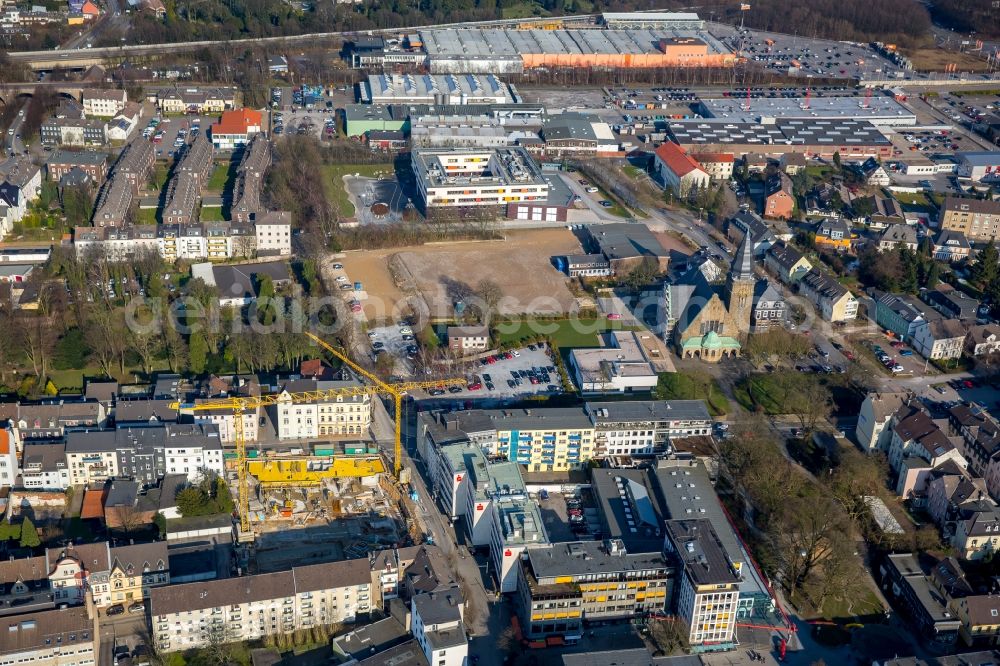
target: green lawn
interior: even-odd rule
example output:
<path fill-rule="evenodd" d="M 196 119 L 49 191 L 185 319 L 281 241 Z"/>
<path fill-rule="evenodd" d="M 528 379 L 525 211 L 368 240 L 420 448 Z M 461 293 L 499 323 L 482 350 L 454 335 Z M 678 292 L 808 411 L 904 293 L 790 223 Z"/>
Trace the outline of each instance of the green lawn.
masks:
<path fill-rule="evenodd" d="M 642 169 L 633 165 L 629 164 L 622 167 L 624 173 L 633 179 L 638 179 L 643 176 L 647 173 Z"/>
<path fill-rule="evenodd" d="M 714 416 L 719 416 L 729 413 L 729 403 L 717 381 L 706 373 L 698 372 L 676 373 L 660 373 L 656 387 L 653 392 L 656 399 L 667 400 L 705 400 L 710 413 Z"/>
<path fill-rule="evenodd" d="M 215 165 L 206 186 L 207 190 L 218 192 L 223 192 L 228 184 L 230 173 L 230 164 L 226 163 Z"/>
<path fill-rule="evenodd" d="M 149 208 L 145 209 L 141 208 L 137 210 L 136 221 L 138 224 L 151 225 L 155 225 L 157 222 L 157 208 Z"/>
<path fill-rule="evenodd" d="M 225 220 L 222 211 L 222 207 L 211 207 L 201 206 L 200 219 L 203 222 L 220 222 Z"/>
<path fill-rule="evenodd" d="M 331 184 L 331 196 L 336 202 L 343 215 L 349 218 L 355 214 L 355 208 L 346 191 L 343 176 L 357 174 L 368 177 L 375 177 L 394 173 L 393 164 L 362 165 L 330 165 L 322 168 Z"/>
<path fill-rule="evenodd" d="M 593 318 L 591 319 L 563 319 L 548 321 L 525 321 L 498 325 L 498 342 L 502 344 L 512 344 L 536 335 L 548 336 L 559 348 L 592 347 L 600 346 L 598 335 L 610 330 L 629 330 L 632 328 L 622 325 L 620 321 Z"/>

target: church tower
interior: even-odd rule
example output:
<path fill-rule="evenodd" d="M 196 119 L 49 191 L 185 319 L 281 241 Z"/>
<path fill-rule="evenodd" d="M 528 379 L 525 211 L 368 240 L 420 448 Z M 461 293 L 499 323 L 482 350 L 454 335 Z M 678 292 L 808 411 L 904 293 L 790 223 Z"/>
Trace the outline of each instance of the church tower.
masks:
<path fill-rule="evenodd" d="M 750 233 L 746 233 L 734 259 L 727 277 L 726 287 L 727 309 L 738 328 L 740 339 L 744 341 L 749 333 L 753 303 L 753 297 L 756 281 L 754 270 L 753 245 L 750 237 Z"/>

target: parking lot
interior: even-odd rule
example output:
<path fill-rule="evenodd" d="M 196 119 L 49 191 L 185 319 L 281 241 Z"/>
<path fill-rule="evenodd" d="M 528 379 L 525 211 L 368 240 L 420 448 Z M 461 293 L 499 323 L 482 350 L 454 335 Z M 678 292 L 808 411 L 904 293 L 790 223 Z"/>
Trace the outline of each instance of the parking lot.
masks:
<path fill-rule="evenodd" d="M 317 96 L 309 109 L 303 104 L 304 99 L 298 96 L 291 87 L 273 88 L 271 95 L 272 109 L 272 132 L 274 136 L 289 134 L 309 135 L 319 138 L 336 135 L 336 104 L 334 96 L 329 95 L 327 90 L 322 96 Z"/>
<path fill-rule="evenodd" d="M 601 527 L 598 512 L 590 498 L 589 493 L 582 493 L 578 496 L 547 492 L 541 493 L 537 499 L 543 524 L 550 541 L 554 543 L 588 540 L 601 531 Z"/>
<path fill-rule="evenodd" d="M 908 376 L 918 376 L 926 374 L 936 374 L 936 370 L 908 344 L 882 335 L 873 333 L 862 338 L 856 350 L 858 354 L 865 354 L 881 367 L 883 372 L 887 375 Z M 895 367 L 903 369 L 894 372 L 889 369 L 889 361 L 883 362 L 878 356 L 880 352 L 889 358 Z"/>
<path fill-rule="evenodd" d="M 467 378 L 466 387 L 456 386 L 425 391 L 430 398 L 446 396 L 453 399 L 463 399 L 468 398 L 501 400 L 535 395 L 560 393 L 563 389 L 557 368 L 546 347 L 537 345 L 534 349 L 524 348 L 507 352 L 511 358 L 494 357 L 494 362 L 484 364 L 477 360 L 453 365 L 443 372 L 449 376 Z M 385 344 L 387 349 L 391 343 L 398 350 L 402 341 Z M 404 354 L 403 359 L 409 361 Z"/>
<path fill-rule="evenodd" d="M 157 133 L 163 133 L 160 141 L 153 141 L 156 148 L 157 159 L 167 159 L 177 153 L 183 147 L 176 145 L 179 132 L 184 131 L 184 142 L 192 141 L 194 128 L 198 128 L 198 132 L 206 132 L 211 125 L 218 121 L 218 117 L 209 115 L 171 116 L 162 116 L 158 114 L 146 121 L 146 125 L 140 125 L 137 131 L 141 133 L 149 126 L 151 121 L 155 119 L 160 123 L 149 133 L 151 141 Z"/>

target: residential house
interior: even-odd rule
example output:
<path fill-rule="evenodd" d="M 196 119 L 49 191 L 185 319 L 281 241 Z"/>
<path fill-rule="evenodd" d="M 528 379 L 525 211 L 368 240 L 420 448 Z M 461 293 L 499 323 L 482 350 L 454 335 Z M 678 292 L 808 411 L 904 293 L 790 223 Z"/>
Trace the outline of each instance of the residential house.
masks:
<path fill-rule="evenodd" d="M 267 211 L 253 214 L 250 221 L 254 228 L 255 240 L 255 254 L 259 257 L 283 257 L 290 256 L 292 252 L 291 242 L 292 228 L 291 211 Z"/>
<path fill-rule="evenodd" d="M 705 188 L 709 186 L 712 177 L 694 159 L 677 144 L 671 141 L 666 141 L 654 151 L 654 171 L 663 181 L 665 188 L 672 190 L 678 197 L 687 197 L 692 189 Z"/>
<path fill-rule="evenodd" d="M 11 664 L 29 663 L 35 666 L 92 666 L 99 661 L 99 635 L 94 632 L 99 628 L 85 608 L 65 608 L 36 611 L 10 618 L 7 623 L 8 627 L 0 636 L 0 662 Z"/>
<path fill-rule="evenodd" d="M 959 519 L 955 522 L 954 533 L 951 539 L 951 546 L 957 550 L 960 559 L 974 561 L 992 558 L 1000 549 L 1000 509 L 994 503 L 980 503 L 982 506 L 964 511 Z"/>
<path fill-rule="evenodd" d="M 781 282 L 787 285 L 792 285 L 796 283 L 810 271 L 813 267 L 811 263 L 804 255 L 791 245 L 783 243 L 779 243 L 769 248 L 764 260 L 767 268 L 777 276 Z"/>
<path fill-rule="evenodd" d="M 928 479 L 927 472 L 948 458 L 965 467 L 967 463 L 954 442 L 945 433 L 940 425 L 918 406 L 903 405 L 893 418 L 892 432 L 888 453 L 888 457 L 890 468 L 897 478 L 896 491 L 900 497 L 907 498 L 916 492 L 925 492 Z"/>
<path fill-rule="evenodd" d="M 739 604 L 739 577 L 710 521 L 703 519 L 666 520 L 665 527 L 664 553 L 679 571 L 674 594 L 677 615 L 689 629 L 688 642 L 695 651 L 733 649 L 735 637 L 736 610 Z"/>
<path fill-rule="evenodd" d="M 85 115 L 111 118 L 123 110 L 128 101 L 127 92 L 123 89 L 84 89 L 82 95 L 83 110 Z"/>
<path fill-rule="evenodd" d="M 207 646 L 219 637 L 226 641 L 252 641 L 279 634 L 342 623 L 353 623 L 359 615 L 366 616 L 371 610 L 371 575 L 366 558 L 295 567 L 290 571 L 170 585 L 151 589 L 149 597 L 152 636 L 158 650 L 171 652 Z"/>
<path fill-rule="evenodd" d="M 464 601 L 460 588 L 456 586 L 447 591 L 419 594 L 411 599 L 411 630 L 416 641 L 423 650 L 427 663 L 442 666 L 465 666 L 468 659 L 468 645 L 463 617 Z"/>
<path fill-rule="evenodd" d="M 940 283 L 933 288 L 921 291 L 921 298 L 944 316 L 943 317 L 964 320 L 976 320 L 980 305 L 979 301 L 946 283 Z"/>
<path fill-rule="evenodd" d="M 233 150 L 248 143 L 253 136 L 263 131 L 262 113 L 253 109 L 243 108 L 244 109 L 223 111 L 219 122 L 212 125 L 209 130 L 212 143 L 217 150 Z"/>
<path fill-rule="evenodd" d="M 23 446 L 21 471 L 23 487 L 33 490 L 44 491 L 64 491 L 71 485 L 70 476 L 63 443 L 52 443 L 26 442 Z"/>
<path fill-rule="evenodd" d="M 916 555 L 908 553 L 888 554 L 879 568 L 882 589 L 888 598 L 893 601 L 902 612 L 914 624 L 920 638 L 937 650 L 950 650 L 957 642 L 961 621 L 949 610 L 947 598 L 933 589 L 928 576 L 920 565 Z"/>
<path fill-rule="evenodd" d="M 749 173 L 763 173 L 771 163 L 767 156 L 759 153 L 747 153 L 743 159 L 744 165 Z"/>
<path fill-rule="evenodd" d="M 940 261 L 945 261 L 953 263 L 964 261 L 969 258 L 971 247 L 965 235 L 960 231 L 948 229 L 942 229 L 933 240 L 933 259 Z"/>
<path fill-rule="evenodd" d="M 858 412 L 858 422 L 854 430 L 855 436 L 863 449 L 867 451 L 887 451 L 892 438 L 892 429 L 888 427 L 892 422 L 893 417 L 909 399 L 909 395 L 905 393 L 868 393 Z"/>
<path fill-rule="evenodd" d="M 875 320 L 878 326 L 891 333 L 899 339 L 908 342 L 912 341 L 917 329 L 925 323 L 942 319 L 940 314 L 915 298 L 907 295 L 899 295 L 888 293 L 884 293 L 876 299 Z"/>
<path fill-rule="evenodd" d="M 106 592 L 102 589 L 100 596 L 94 591 L 95 605 L 102 606 L 121 603 L 127 606 L 134 603 L 143 602 L 148 599 L 153 588 L 168 585 L 170 581 L 169 559 L 165 540 L 150 543 L 121 546 L 111 548 L 111 565 L 109 573 Z"/>
<path fill-rule="evenodd" d="M 66 603 L 70 605 L 81 605 L 85 603 L 90 584 L 91 576 L 100 579 L 110 571 L 110 550 L 108 542 L 99 542 L 79 544 L 68 543 L 64 548 L 47 548 L 45 553 L 51 590 L 57 603 Z"/>
<path fill-rule="evenodd" d="M 783 327 L 788 320 L 788 305 L 783 295 L 764 277 L 756 282 L 753 295 L 753 302 L 751 314 L 751 333 L 762 333 L 774 327 Z"/>
<path fill-rule="evenodd" d="M 692 153 L 691 158 L 714 180 L 729 180 L 733 176 L 735 158 L 732 153 Z"/>
<path fill-rule="evenodd" d="M 169 90 L 161 90 L 157 96 L 157 103 L 161 111 L 168 114 L 191 113 L 203 115 L 208 114 L 222 114 L 225 110 L 235 108 L 236 96 L 236 87 L 213 87 L 211 88 L 177 88 Z"/>
<path fill-rule="evenodd" d="M 941 208 L 939 220 L 941 230 L 955 231 L 960 232 L 969 240 L 994 242 L 1000 239 L 1000 201 L 982 200 L 949 196 L 945 200 Z"/>
<path fill-rule="evenodd" d="M 782 154 L 779 160 L 779 168 L 788 175 L 792 176 L 805 169 L 807 165 L 806 159 L 804 154 L 796 152 L 790 152 Z"/>
<path fill-rule="evenodd" d="M 919 354 L 929 359 L 956 359 L 962 356 L 969 327 L 962 321 L 955 319 L 938 319 L 931 321 L 925 321 L 918 326 L 912 340 L 913 347 Z"/>
<path fill-rule="evenodd" d="M 868 224 L 869 228 L 875 230 L 880 229 L 884 229 L 892 225 L 906 223 L 906 218 L 903 210 L 898 201 L 891 197 L 886 197 L 879 194 L 876 194 L 871 197 L 873 208 L 872 212 L 868 217 Z"/>
<path fill-rule="evenodd" d="M 917 236 L 916 229 L 912 226 L 905 224 L 892 224 L 885 229 L 878 237 L 876 248 L 881 252 L 904 248 L 913 251 L 917 250 Z"/>
<path fill-rule="evenodd" d="M 14 485 L 21 473 L 20 468 L 16 436 L 15 432 L 9 426 L 4 428 L 0 428 L 0 488 L 6 487 L 8 488 Z"/>
<path fill-rule="evenodd" d="M 258 134 L 253 137 L 244 150 L 237 170 L 230 209 L 230 215 L 233 220 L 240 222 L 247 222 L 253 216 L 264 211 L 261 201 L 261 196 L 264 176 L 271 163 L 271 144 L 265 136 Z"/>
<path fill-rule="evenodd" d="M 730 218 L 727 232 L 728 236 L 734 243 L 739 244 L 745 236 L 749 234 L 752 245 L 753 257 L 757 259 L 762 258 L 772 246 L 778 243 L 778 239 L 765 222 L 757 215 L 750 211 L 743 211 Z"/>
<path fill-rule="evenodd" d="M 886 187 L 891 184 L 891 180 L 888 174 L 875 158 L 870 157 L 860 164 L 856 163 L 849 166 L 862 180 L 866 185 L 876 187 Z"/>
<path fill-rule="evenodd" d="M 951 432 L 959 437 L 958 444 L 962 454 L 968 463 L 968 468 L 977 476 L 985 479 L 988 492 L 995 498 L 1000 498 L 1000 422 L 988 411 L 978 404 L 960 404 L 950 408 L 948 420 Z"/>
<path fill-rule="evenodd" d="M 116 113 L 109 123 L 107 133 L 109 140 L 122 142 L 127 141 L 137 127 L 142 117 L 142 105 L 136 102 L 127 102 L 123 109 Z"/>
<path fill-rule="evenodd" d="M 453 352 L 462 355 L 481 352 L 487 350 L 490 344 L 490 336 L 488 326 L 449 326 L 446 333 L 449 349 Z"/>
<path fill-rule="evenodd" d="M 47 399 L 35 402 L 25 400 L 18 403 L 14 426 L 19 440 L 50 440 L 63 437 L 69 430 L 88 428 L 102 428 L 106 420 L 106 413 L 103 405 L 99 401 L 86 399 L 68 400 Z"/>
<path fill-rule="evenodd" d="M 355 395 L 340 395 L 310 402 L 292 402 L 288 394 L 300 392 L 321 392 L 325 390 L 359 388 L 358 381 L 327 381 L 307 379 L 285 381 L 277 398 L 275 423 L 280 440 L 349 437 L 357 439 L 365 437 L 372 418 L 371 394 L 359 393 Z"/>
<path fill-rule="evenodd" d="M 953 522 L 969 510 L 992 503 L 983 478 L 972 476 L 969 471 L 950 459 L 932 470 L 927 485 L 926 500 L 923 507 L 934 522 L 946 535 L 953 533 Z"/>
<path fill-rule="evenodd" d="M 43 122 L 40 128 L 40 141 L 45 146 L 65 145 L 70 146 L 95 146 L 107 144 L 107 124 L 99 119 L 54 116 Z"/>
<path fill-rule="evenodd" d="M 831 322 L 841 322 L 853 320 L 857 317 L 858 304 L 857 300 L 851 292 L 832 277 L 813 267 L 799 282 L 799 293 L 812 302 L 820 313 L 824 320 Z"/>
<path fill-rule="evenodd" d="M 787 220 L 792 217 L 795 207 L 795 199 L 791 179 L 788 175 L 781 171 L 769 177 L 765 183 L 763 216 L 769 218 Z"/>
<path fill-rule="evenodd" d="M 269 72 L 273 74 L 288 73 L 288 62 L 286 56 L 277 55 L 268 57 L 268 66 Z"/>
<path fill-rule="evenodd" d="M 951 606 L 955 611 L 961 623 L 959 635 L 965 645 L 971 647 L 995 647 L 1000 645 L 1000 596 L 993 594 L 987 595 L 971 595 L 953 600 Z"/>
<path fill-rule="evenodd" d="M 970 326 L 964 345 L 964 351 L 969 356 L 977 358 L 983 358 L 1000 351 L 1000 326 L 993 324 L 988 324 L 984 325 Z"/>
<path fill-rule="evenodd" d="M 28 156 L 13 156 L 0 163 L 0 209 L 7 209 L 0 216 L 0 239 L 11 231 L 13 224 L 21 220 L 27 212 L 29 204 L 38 199 L 41 188 L 41 171 Z"/>
<path fill-rule="evenodd" d="M 217 265 L 206 263 L 192 265 L 192 276 L 202 278 L 208 284 L 215 287 L 219 294 L 219 303 L 221 307 L 242 308 L 256 301 L 260 280 L 265 276 L 269 276 L 276 289 L 290 283 L 291 279 L 288 264 L 284 261 L 270 261 L 247 264 Z"/>
<path fill-rule="evenodd" d="M 851 231 L 847 224 L 840 218 L 831 218 L 820 221 L 816 229 L 815 236 L 815 241 L 818 246 L 823 246 L 830 247 L 839 251 L 846 251 L 851 249 Z"/>

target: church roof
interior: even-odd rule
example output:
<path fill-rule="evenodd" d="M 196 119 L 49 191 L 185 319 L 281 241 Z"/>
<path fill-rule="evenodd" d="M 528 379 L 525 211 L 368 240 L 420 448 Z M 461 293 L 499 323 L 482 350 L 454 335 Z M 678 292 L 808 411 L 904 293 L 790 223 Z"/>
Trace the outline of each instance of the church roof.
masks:
<path fill-rule="evenodd" d="M 753 244 L 749 234 L 744 234 L 743 239 L 734 259 L 730 272 L 730 277 L 734 280 L 741 280 L 746 281 L 753 280 L 754 276 Z"/>

